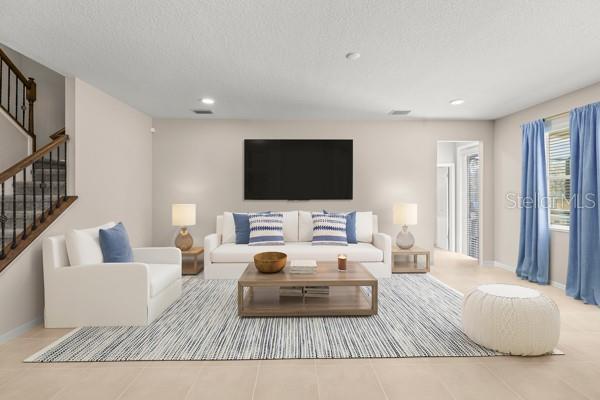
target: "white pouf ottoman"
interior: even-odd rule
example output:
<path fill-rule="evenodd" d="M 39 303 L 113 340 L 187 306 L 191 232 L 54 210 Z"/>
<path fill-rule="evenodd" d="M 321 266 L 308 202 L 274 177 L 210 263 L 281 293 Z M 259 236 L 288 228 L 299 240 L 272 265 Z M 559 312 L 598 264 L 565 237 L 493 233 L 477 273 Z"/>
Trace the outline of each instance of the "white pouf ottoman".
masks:
<path fill-rule="evenodd" d="M 529 356 L 551 353 L 558 343 L 560 331 L 560 316 L 558 308 L 552 300 L 536 290 L 519 286 L 503 284 L 486 284 L 478 287 L 464 297 L 462 320 L 464 333 L 475 342 L 485 347 L 507 354 Z"/>

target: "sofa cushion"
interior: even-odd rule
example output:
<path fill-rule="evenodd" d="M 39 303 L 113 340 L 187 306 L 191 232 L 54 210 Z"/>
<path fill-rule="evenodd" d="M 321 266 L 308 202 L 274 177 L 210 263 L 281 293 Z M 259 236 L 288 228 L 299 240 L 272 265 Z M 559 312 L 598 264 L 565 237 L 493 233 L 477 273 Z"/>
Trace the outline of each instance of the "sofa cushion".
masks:
<path fill-rule="evenodd" d="M 299 235 L 298 241 L 303 242 L 311 242 L 313 237 L 313 228 L 312 213 L 307 211 L 298 211 L 298 237 Z"/>
<path fill-rule="evenodd" d="M 346 214 L 341 213 L 312 212 L 313 224 L 313 236 L 312 245 L 328 245 L 347 246 L 348 242 L 346 234 Z"/>
<path fill-rule="evenodd" d="M 235 243 L 236 239 L 235 228 L 235 224 L 233 214 L 232 212 L 224 212 L 223 216 L 222 229 L 222 238 L 221 243 Z"/>
<path fill-rule="evenodd" d="M 285 242 L 298 242 L 298 211 L 282 211 L 283 217 L 283 230 L 284 238 Z"/>
<path fill-rule="evenodd" d="M 99 241 L 103 256 L 103 263 L 124 263 L 133 261 L 133 255 L 132 250 L 127 232 L 122 222 L 120 222 L 112 228 L 106 229 L 99 229 Z"/>
<path fill-rule="evenodd" d="M 287 242 L 298 241 L 298 211 L 287 211 L 283 212 L 283 228 L 284 240 Z M 221 235 L 222 233 L 222 243 L 236 243 L 236 226 L 234 216 L 232 212 L 224 212 L 222 222 Z M 310 221 L 311 237 L 308 241 L 312 240 L 312 220 L 309 213 L 308 213 Z M 242 215 L 247 213 L 238 213 Z"/>
<path fill-rule="evenodd" d="M 216 263 L 243 263 L 252 261 L 254 255 L 261 252 L 277 251 L 286 253 L 288 256 L 288 260 L 299 259 L 313 259 L 319 261 L 335 261 L 339 253 L 342 252 L 347 255 L 349 261 L 366 262 L 383 262 L 383 251 L 368 243 L 364 243 L 350 244 L 342 249 L 338 246 L 312 246 L 312 242 L 293 242 L 278 246 L 268 246 L 254 247 L 246 245 L 227 244 L 223 244 L 217 247 L 211 254 L 212 261 Z"/>
<path fill-rule="evenodd" d="M 357 243 L 356 234 L 356 210 L 351 212 L 343 212 L 346 218 L 346 234 L 348 243 Z M 330 212 L 326 210 L 323 210 L 324 213 L 337 213 L 335 212 Z"/>
<path fill-rule="evenodd" d="M 72 229 L 67 232 L 65 236 L 65 242 L 70 265 L 77 266 L 103 263 L 103 256 L 99 241 L 99 230 L 113 227 L 115 223 L 110 221 L 109 223 L 96 227 L 85 229 Z"/>
<path fill-rule="evenodd" d="M 371 243 L 373 239 L 373 213 L 369 211 L 370 212 L 356 212 L 356 238 L 358 242 L 362 242 Z"/>
<path fill-rule="evenodd" d="M 177 280 L 181 278 L 181 270 L 179 266 L 175 264 L 147 264 L 149 270 L 150 292 L 150 296 L 154 297 Z M 248 246 L 244 245 L 239 245 L 242 246 Z"/>
<path fill-rule="evenodd" d="M 284 244 L 283 228 L 283 213 L 250 213 L 249 215 L 250 231 L 249 246 L 282 245 Z"/>

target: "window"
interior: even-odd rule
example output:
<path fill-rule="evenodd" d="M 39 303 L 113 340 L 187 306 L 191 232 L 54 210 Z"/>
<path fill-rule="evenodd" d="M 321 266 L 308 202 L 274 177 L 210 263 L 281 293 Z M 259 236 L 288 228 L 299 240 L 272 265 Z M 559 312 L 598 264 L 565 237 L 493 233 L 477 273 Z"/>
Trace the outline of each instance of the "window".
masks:
<path fill-rule="evenodd" d="M 567 116 L 566 117 L 550 121 L 547 127 L 547 142 L 549 205 L 550 223 L 551 227 L 561 229 L 568 229 L 570 221 L 570 200 L 571 196 L 570 179 L 570 135 Z"/>

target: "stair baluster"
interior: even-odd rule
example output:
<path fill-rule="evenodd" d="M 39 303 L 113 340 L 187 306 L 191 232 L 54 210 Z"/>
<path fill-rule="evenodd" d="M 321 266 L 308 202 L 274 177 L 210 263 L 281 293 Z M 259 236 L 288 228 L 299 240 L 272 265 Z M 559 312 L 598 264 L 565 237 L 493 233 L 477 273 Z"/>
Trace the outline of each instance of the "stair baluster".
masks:
<path fill-rule="evenodd" d="M 22 102 L 21 107 L 22 112 L 22 116 L 21 120 L 23 125 L 25 125 L 25 115 L 26 107 L 25 103 L 26 97 L 26 88 L 24 83 L 21 83 L 22 90 L 22 94 L 21 98 Z"/>
<path fill-rule="evenodd" d="M 5 185 L 4 180 L 1 184 L 0 210 L 0 238 L 1 242 L 0 253 L 0 260 L 6 258 L 5 249 L 5 226 L 7 218 L 5 214 Z M 1 64 L 0 66 L 0 72 L 1 70 Z"/>
<path fill-rule="evenodd" d="M 64 168 L 65 172 L 64 183 L 64 194 L 63 201 L 66 201 L 67 199 L 67 167 L 66 169 L 67 163 L 67 141 L 65 141 L 64 144 Z"/>
<path fill-rule="evenodd" d="M 12 242 L 11 247 L 12 249 L 16 248 L 17 242 L 16 230 L 17 226 L 16 215 L 16 195 L 17 197 L 16 191 L 17 193 L 16 186 L 16 174 L 12 176 L 13 198 L 12 206 L 13 213 L 13 217 L 12 226 L 13 230 L 12 237 Z"/>
<path fill-rule="evenodd" d="M 44 157 L 43 157 L 39 160 L 40 162 L 40 167 L 42 171 L 41 176 L 41 186 L 40 184 L 41 192 L 41 199 L 42 203 L 40 221 L 41 222 L 43 223 L 46 219 L 45 194 L 45 183 L 44 162 Z"/>
<path fill-rule="evenodd" d="M 49 154 L 49 173 L 50 171 L 49 178 L 50 182 L 49 187 L 49 206 L 48 215 L 52 215 L 53 213 L 53 187 L 52 166 L 53 159 L 52 155 L 52 151 L 50 151 Z"/>
<path fill-rule="evenodd" d="M 56 208 L 60 207 L 61 203 L 60 186 L 61 179 L 60 158 L 61 153 L 60 150 L 60 146 L 58 146 L 57 149 L 57 195 Z"/>
<path fill-rule="evenodd" d="M 33 199 L 32 204 L 33 214 L 32 231 L 36 229 L 37 228 L 37 224 L 36 195 L 36 188 L 37 182 L 36 173 L 36 166 L 35 162 L 31 164 L 32 172 L 32 193 Z M 42 208 L 43 210 L 43 206 L 42 204 Z"/>
<path fill-rule="evenodd" d="M 23 226 L 23 230 L 21 238 L 22 240 L 26 239 L 27 235 L 27 216 L 26 197 L 27 193 L 26 186 L 27 181 L 26 177 L 27 175 L 27 171 L 25 167 L 23 170 Z"/>
<path fill-rule="evenodd" d="M 10 115 L 10 99 L 11 87 L 10 83 L 11 81 L 10 76 L 11 72 L 9 68 L 8 70 L 7 78 L 7 90 L 8 94 L 7 99 L 7 111 Z"/>

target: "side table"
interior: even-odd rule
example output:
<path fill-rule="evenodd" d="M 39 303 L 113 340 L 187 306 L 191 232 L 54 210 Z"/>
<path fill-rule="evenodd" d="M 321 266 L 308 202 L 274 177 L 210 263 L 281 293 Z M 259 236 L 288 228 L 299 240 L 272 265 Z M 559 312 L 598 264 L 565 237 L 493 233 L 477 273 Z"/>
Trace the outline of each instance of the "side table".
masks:
<path fill-rule="evenodd" d="M 409 249 L 401 249 L 396 246 L 393 246 L 392 251 L 392 273 L 425 273 L 430 271 L 430 251 L 426 249 L 415 246 Z M 425 256 L 425 262 L 424 267 L 420 267 L 418 263 L 418 256 Z M 408 256 L 408 261 L 404 260 L 396 260 L 397 256 Z"/>
<path fill-rule="evenodd" d="M 203 247 L 192 247 L 190 250 L 182 251 L 182 275 L 195 275 L 202 271 L 204 267 L 202 257 L 203 257 L 204 249 Z M 201 259 L 201 263 L 200 264 L 199 259 Z"/>

